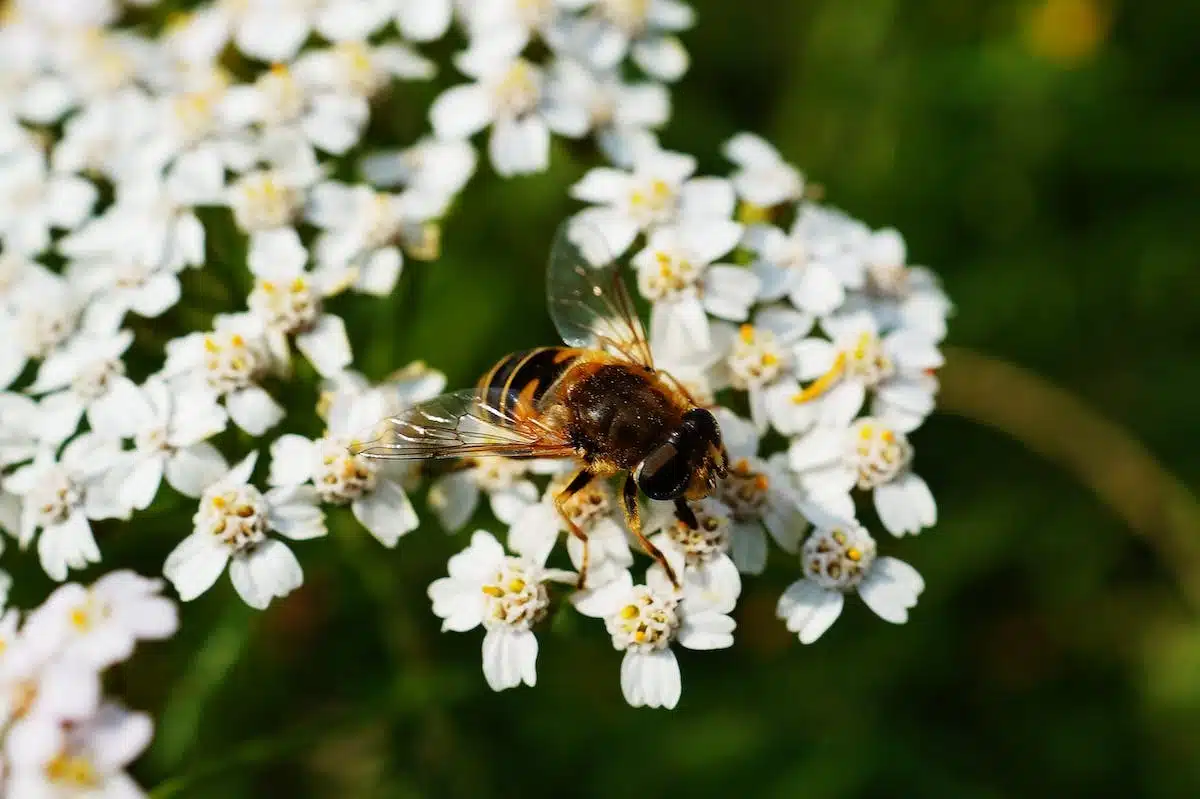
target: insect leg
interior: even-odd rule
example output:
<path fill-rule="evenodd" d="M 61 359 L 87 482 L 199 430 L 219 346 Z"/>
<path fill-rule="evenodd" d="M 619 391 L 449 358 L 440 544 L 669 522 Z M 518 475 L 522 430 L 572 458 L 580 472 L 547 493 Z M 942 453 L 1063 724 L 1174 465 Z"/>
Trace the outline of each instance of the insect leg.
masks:
<path fill-rule="evenodd" d="M 587 534 L 576 524 L 566 511 L 565 504 L 572 496 L 587 486 L 596 475 L 585 467 L 580 469 L 565 488 L 555 496 L 555 505 L 561 517 L 565 520 L 572 535 L 581 541 L 583 548 L 582 560 L 577 587 L 583 589 L 585 582 L 589 565 L 590 555 Z"/>
<path fill-rule="evenodd" d="M 674 586 L 678 589 L 680 584 L 673 569 L 661 551 L 643 535 L 640 513 L 637 500 L 638 488 L 631 472 L 626 478 L 623 489 L 623 507 L 627 524 L 645 551 L 661 565 Z"/>
<path fill-rule="evenodd" d="M 684 499 L 680 498 L 675 501 L 676 511 L 676 517 L 690 529 L 695 530 L 699 524 L 694 512 Z"/>

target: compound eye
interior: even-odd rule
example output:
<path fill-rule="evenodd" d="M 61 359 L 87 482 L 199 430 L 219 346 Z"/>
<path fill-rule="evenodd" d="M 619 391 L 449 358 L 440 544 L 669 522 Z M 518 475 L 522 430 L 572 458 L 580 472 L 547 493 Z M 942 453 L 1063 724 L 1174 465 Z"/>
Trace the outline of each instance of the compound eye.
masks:
<path fill-rule="evenodd" d="M 675 499 L 683 495 L 687 488 L 691 475 L 688 463 L 674 444 L 666 443 L 653 450 L 639 465 L 635 473 L 635 479 L 643 492 L 653 500 L 668 500 Z"/>

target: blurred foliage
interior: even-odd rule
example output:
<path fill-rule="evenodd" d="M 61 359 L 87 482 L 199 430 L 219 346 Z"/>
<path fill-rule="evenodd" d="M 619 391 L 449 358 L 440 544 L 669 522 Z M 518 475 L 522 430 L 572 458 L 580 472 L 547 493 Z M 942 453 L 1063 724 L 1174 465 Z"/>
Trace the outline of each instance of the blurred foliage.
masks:
<path fill-rule="evenodd" d="M 466 539 L 450 539 L 431 521 L 392 551 L 381 550 L 343 512 L 334 513 L 331 537 L 296 547 L 305 568 L 305 588 L 260 615 L 244 608 L 225 580 L 185 609 L 181 634 L 168 644 L 144 646 L 113 688 L 158 718 L 157 741 L 136 772 L 159 796 L 298 797 L 725 795 L 831 797 L 1200 796 L 1200 629 L 1164 561 L 1072 477 L 1000 434 L 959 418 L 936 416 L 916 436 L 918 468 L 937 494 L 942 522 L 920 538 L 882 544 L 923 571 L 929 586 L 906 627 L 883 625 L 856 602 L 819 644 L 803 648 L 773 617 L 774 601 L 798 567 L 776 555 L 766 576 L 748 581 L 732 651 L 683 654 L 684 698 L 676 712 L 632 710 L 620 698 L 618 664 L 600 624 L 565 613 L 544 635 L 537 688 L 492 694 L 480 674 L 479 634 L 440 634 L 424 591 Z M 1200 109 L 1188 4 L 1083 0 L 694 1 L 700 25 L 685 37 L 695 66 L 678 88 L 665 146 L 698 154 L 704 171 L 724 171 L 719 144 L 740 129 L 761 131 L 837 204 L 877 226 L 896 225 L 906 236 L 912 261 L 938 268 L 958 308 L 950 340 L 1031 367 L 1138 437 L 1185 485 L 1200 482 L 1200 453 L 1190 435 L 1199 377 Z M 545 255 L 556 223 L 574 208 L 564 191 L 595 158 L 583 148 L 558 145 L 549 174 L 501 182 L 484 167 L 447 223 L 441 261 L 409 264 L 393 301 L 338 297 L 334 309 L 347 316 L 361 368 L 375 379 L 418 357 L 465 386 L 505 351 L 554 341 L 541 293 Z M 189 528 L 193 504 L 165 493 L 139 522 L 103 527 L 106 562 L 152 572 Z M 422 112 L 438 88 L 459 80 L 447 66 L 434 87 L 404 88 L 376 111 L 370 140 L 380 148 L 407 144 L 427 126 Z M 227 285 L 191 280 L 186 297 L 213 311 L 245 289 L 229 276 Z M 50 587 L 32 568 L 20 572 L 18 602 L 36 602 Z M 296 389 L 293 402 L 310 424 L 316 389 Z M 237 257 L 241 243 L 214 236 L 214 261 Z M 138 331 L 148 356 L 174 328 Z"/>

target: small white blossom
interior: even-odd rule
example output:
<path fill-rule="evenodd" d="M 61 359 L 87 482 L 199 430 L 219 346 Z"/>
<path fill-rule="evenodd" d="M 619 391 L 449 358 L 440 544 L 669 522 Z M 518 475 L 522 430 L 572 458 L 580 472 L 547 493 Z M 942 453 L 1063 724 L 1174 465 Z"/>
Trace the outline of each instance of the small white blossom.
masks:
<path fill-rule="evenodd" d="M 604 167 L 592 168 L 570 190 L 573 198 L 598 206 L 580 211 L 575 218 L 600 232 L 614 257 L 624 254 L 639 232 L 648 232 L 660 227 L 671 225 L 702 228 L 727 225 L 734 211 L 736 200 L 732 185 L 727 180 L 709 177 L 693 177 L 696 167 L 695 157 L 660 149 L 654 142 L 641 142 L 630 155 L 630 164 L 627 170 Z"/>
<path fill-rule="evenodd" d="M 764 458 L 759 455 L 759 435 L 754 425 L 721 407 L 715 410 L 730 461 L 728 474 L 718 485 L 717 496 L 727 507 L 732 518 L 730 554 L 740 571 L 747 574 L 759 574 L 764 570 L 767 558 L 766 532 L 784 551 L 791 553 L 798 551 L 801 539 L 809 527 L 802 511 L 802 498 L 781 454 Z M 841 505 L 836 510 L 852 513 L 853 507 Z"/>
<path fill-rule="evenodd" d="M 686 595 L 696 597 L 706 605 L 732 609 L 741 593 L 742 586 L 738 568 L 730 555 L 734 533 L 732 512 L 724 503 L 712 496 L 688 504 L 698 523 L 693 528 L 676 516 L 674 507 L 669 503 L 655 503 L 651 517 L 646 520 L 646 532 L 663 531 L 650 536 L 650 540 L 666 558 L 682 585 Z M 667 585 L 670 581 L 661 565 L 656 563 L 651 568 L 647 578 Z"/>
<path fill-rule="evenodd" d="M 854 488 L 872 492 L 876 510 L 885 528 L 896 536 L 917 532 L 936 523 L 936 506 L 933 496 L 924 480 L 911 471 L 913 449 L 904 432 L 879 419 L 863 416 L 848 427 L 818 427 L 793 440 L 788 452 L 789 463 L 801 482 L 830 512 L 837 513 L 846 505 L 849 494 Z"/>
<path fill-rule="evenodd" d="M 120 457 L 116 441 L 94 433 L 85 433 L 68 442 L 57 461 L 48 451 L 40 451 L 32 463 L 19 469 L 5 479 L 5 489 L 22 497 L 22 509 L 18 541 L 22 547 L 28 546 L 39 531 L 38 552 L 43 569 L 55 580 L 64 580 L 69 569 L 81 569 L 100 560 L 100 552 L 93 536 L 90 520 L 113 518 L 128 518 L 129 508 L 122 505 L 105 478 Z"/>
<path fill-rule="evenodd" d="M 648 74 L 661 80 L 674 81 L 683 76 L 689 65 L 688 54 L 675 34 L 691 27 L 695 21 L 692 8 L 679 0 L 559 0 L 560 5 L 571 10 L 590 9 L 590 14 L 579 22 L 569 39 L 597 69 L 613 69 L 630 53 L 634 63 Z"/>
<path fill-rule="evenodd" d="M 194 531 L 171 552 L 164 565 L 164 574 L 174 586 L 183 601 L 191 601 L 208 590 L 228 565 L 232 583 L 240 596 L 251 607 L 262 610 L 276 597 L 284 597 L 303 583 L 303 575 L 298 561 L 287 545 L 267 536 L 270 530 L 293 540 L 305 540 L 322 536 L 327 532 L 316 489 L 310 486 L 290 486 L 274 488 L 264 494 L 248 482 L 256 460 L 256 453 L 252 453 L 204 491 L 193 519 Z"/>
<path fill-rule="evenodd" d="M 905 241 L 900 233 L 891 227 L 873 232 L 862 244 L 862 255 L 865 262 L 866 274 L 865 296 L 883 329 L 906 328 L 920 332 L 939 343 L 946 336 L 946 319 L 951 310 L 951 305 L 935 274 L 926 267 L 908 265 Z"/>
<path fill-rule="evenodd" d="M 582 108 L 557 104 L 545 91 L 545 76 L 539 68 L 519 54 L 524 45 L 521 36 L 498 35 L 476 43 L 456 58 L 458 68 L 477 82 L 451 88 L 437 98 L 429 112 L 435 133 L 441 138 L 465 138 L 491 125 L 488 147 L 490 160 L 497 173 L 507 176 L 545 171 L 549 163 L 550 132 L 573 137 L 581 136 L 587 130 L 587 118 Z"/>
<path fill-rule="evenodd" d="M 395 16 L 396 26 L 404 37 L 412 41 L 423 42 L 439 39 L 446 33 L 452 20 L 453 8 L 452 0 L 395 0 Z"/>
<path fill-rule="evenodd" d="M 260 327 L 243 316 L 217 317 L 215 330 L 208 333 L 193 333 L 167 343 L 167 359 L 163 374 L 178 393 L 178 402 L 204 404 L 216 399 L 223 399 L 230 418 L 241 428 L 252 435 L 259 435 L 282 421 L 284 410 L 258 383 L 271 367 L 270 355 Z"/>
<path fill-rule="evenodd" d="M 90 428 L 95 431 L 107 431 L 124 410 L 114 403 L 114 387 L 118 379 L 123 377 L 125 369 L 122 357 L 133 341 L 132 331 L 124 330 L 107 335 L 96 332 L 85 332 L 75 337 L 65 346 L 52 353 L 41 363 L 35 381 L 26 391 L 33 394 L 46 394 L 41 401 L 41 434 L 45 440 L 58 443 L 72 436 L 86 411 Z"/>
<path fill-rule="evenodd" d="M 916 570 L 904 562 L 890 557 L 877 557 L 875 543 L 865 529 L 853 521 L 817 528 L 805 542 L 801 555 L 804 577 L 788 586 L 777 604 L 777 616 L 785 622 L 788 630 L 798 634 L 801 643 L 808 644 L 817 640 L 840 615 L 844 602 L 844 593 L 855 590 L 875 613 L 886 621 L 899 624 L 907 620 L 908 610 L 915 606 L 918 595 L 924 590 L 924 582 Z"/>
<path fill-rule="evenodd" d="M 596 479 L 566 500 L 563 507 L 571 521 L 586 535 L 589 560 L 586 575 L 586 584 L 589 589 L 606 584 L 628 570 L 633 561 L 621 510 L 610 486 L 602 480 Z M 529 504 L 517 514 L 509 529 L 508 544 L 510 549 L 538 563 L 545 563 L 562 534 L 567 533 L 566 542 L 568 552 L 575 569 L 583 568 L 583 541 L 570 533 L 570 526 L 556 506 L 555 499 L 568 483 L 572 475 L 566 472 L 551 480 L 540 501 Z"/>
<path fill-rule="evenodd" d="M 211 394 L 195 394 L 184 400 L 161 378 L 153 377 L 140 387 L 127 380 L 118 382 L 112 398 L 121 411 L 111 430 L 124 438 L 133 439 L 134 449 L 122 453 L 122 465 L 117 474 L 117 492 L 121 503 L 137 510 L 143 510 L 149 506 L 157 494 L 164 477 L 173 488 L 187 496 L 198 497 L 208 485 L 226 471 L 227 466 L 222 456 L 206 439 L 224 430 L 227 422 L 226 412 Z"/>
<path fill-rule="evenodd" d="M 49 730 L 39 747 L 24 746 L 12 754 L 12 773 L 8 784 L 12 796 L 47 797 L 94 797 L 108 799 L 144 796 L 143 792 L 124 770 L 151 742 L 153 726 L 147 714 L 130 712 L 112 703 L 104 703 L 92 715 L 56 730 Z"/>
<path fill-rule="evenodd" d="M 73 286 L 61 277 L 45 270 L 37 269 L 29 272 L 16 288 L 0 301 L 7 300 L 7 310 L 0 304 L 0 388 L 11 386 L 30 361 L 47 358 L 70 339 L 79 326 L 83 302 Z"/>
<path fill-rule="evenodd" d="M 697 594 L 675 592 L 666 580 L 653 580 L 647 585 L 634 585 L 627 572 L 622 578 L 612 582 L 590 599 L 589 615 L 603 616 L 615 650 L 624 652 L 621 668 L 621 686 L 626 701 L 633 706 L 675 708 L 681 695 L 682 685 L 678 663 L 670 645 L 675 642 L 689 649 L 703 650 L 725 648 L 732 646 L 735 623 L 727 614 L 733 605 L 713 605 Z"/>
<path fill-rule="evenodd" d="M 531 627 L 545 616 L 550 602 L 545 582 L 549 580 L 571 582 L 576 578 L 572 573 L 545 569 L 533 560 L 505 555 L 504 549 L 489 532 L 479 530 L 474 533 L 468 547 L 450 559 L 448 567 L 449 576 L 432 582 L 428 591 L 435 613 L 443 619 L 442 629 L 463 632 L 482 625 L 486 631 L 482 647 L 484 675 L 492 689 L 498 691 L 524 684 L 531 686 L 536 684 L 536 659 L 539 645 Z"/>
<path fill-rule="evenodd" d="M 847 425 L 862 409 L 869 393 L 874 395 L 871 412 L 904 432 L 916 429 L 933 409 L 937 383 L 932 373 L 943 364 L 943 358 L 935 342 L 918 331 L 899 328 L 881 336 L 876 319 L 865 310 L 823 320 L 822 325 L 832 336 L 832 341 L 814 337 L 800 341 L 793 350 L 797 360 L 796 374 L 800 381 L 814 381 L 793 399 L 798 404 L 817 402 L 816 412 L 821 423 L 834 427 Z"/>
<path fill-rule="evenodd" d="M 46 635 L 59 638 L 58 654 L 65 659 L 86 664 L 96 669 L 102 669 L 129 658 L 138 640 L 158 640 L 170 637 L 177 630 L 178 618 L 175 604 L 161 595 L 163 581 L 141 577 L 130 570 L 109 572 L 87 588 L 75 583 L 59 586 L 41 606 L 29 615 L 26 624 L 46 628 Z"/>
<path fill-rule="evenodd" d="M 657 229 L 650 235 L 647 247 L 633 256 L 632 263 L 637 270 L 637 284 L 642 295 L 653 302 L 650 323 L 652 339 L 668 353 L 680 357 L 708 350 L 714 345 L 707 314 L 735 321 L 746 320 L 758 290 L 758 278 L 746 268 L 714 262 L 734 247 L 740 234 L 740 226 L 730 220 L 713 220 L 706 224 L 696 223 Z"/>
<path fill-rule="evenodd" d="M 738 167 L 731 180 L 739 196 L 752 205 L 761 208 L 768 208 L 800 199 L 804 190 L 804 179 L 795 167 L 785 161 L 777 150 L 763 138 L 749 133 L 739 133 L 726 142 L 723 149 L 724 155 Z"/>
<path fill-rule="evenodd" d="M 326 435 L 313 441 L 297 434 L 284 434 L 272 444 L 269 482 L 274 486 L 313 486 L 322 502 L 350 506 L 354 517 L 385 546 L 393 547 L 402 536 L 417 528 L 419 520 L 403 486 L 403 475 L 398 475 L 379 462 L 350 452 L 354 439 L 380 420 L 407 405 L 437 396 L 445 380 L 435 373 L 428 373 L 434 379 L 418 379 L 414 370 L 409 379 L 385 383 L 376 388 L 330 400 Z"/>
<path fill-rule="evenodd" d="M 89 181 L 72 175 L 60 175 L 49 172 L 43 155 L 37 151 L 26 151 L 18 156 L 0 161 L 0 240 L 6 250 L 36 255 L 50 246 L 52 228 L 69 231 L 79 226 L 90 214 L 97 198 L 97 190 Z"/>
<path fill-rule="evenodd" d="M 370 183 L 383 187 L 406 186 L 418 194 L 438 199 L 446 206 L 464 187 L 475 172 L 477 159 L 474 148 L 464 141 L 446 141 L 431 137 L 425 137 L 409 148 L 398 151 L 384 151 L 373 153 L 364 158 L 361 165 L 362 172 Z"/>

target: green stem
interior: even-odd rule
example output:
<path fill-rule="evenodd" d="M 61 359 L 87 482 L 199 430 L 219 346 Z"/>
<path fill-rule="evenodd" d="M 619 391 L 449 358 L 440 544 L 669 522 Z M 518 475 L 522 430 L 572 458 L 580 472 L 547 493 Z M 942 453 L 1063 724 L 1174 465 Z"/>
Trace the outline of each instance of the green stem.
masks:
<path fill-rule="evenodd" d="M 964 349 L 946 348 L 946 365 L 941 371 L 940 409 L 997 429 L 1026 445 L 1029 449 L 1066 469 L 1156 549 L 1165 566 L 1174 573 L 1181 589 L 1194 610 L 1200 611 L 1200 502 L 1181 481 L 1165 469 L 1144 445 L 1073 395 L 1021 367 Z"/>

